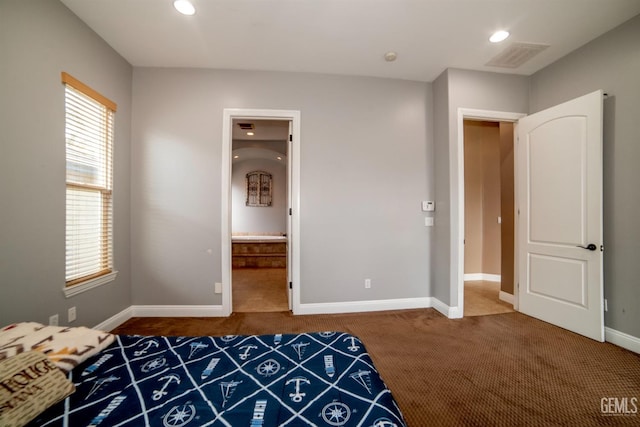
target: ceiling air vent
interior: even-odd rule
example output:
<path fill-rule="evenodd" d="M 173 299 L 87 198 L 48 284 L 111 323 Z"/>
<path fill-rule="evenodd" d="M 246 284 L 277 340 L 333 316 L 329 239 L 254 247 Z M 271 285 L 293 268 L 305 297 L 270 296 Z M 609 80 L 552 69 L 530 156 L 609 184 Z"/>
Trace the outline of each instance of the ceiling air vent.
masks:
<path fill-rule="evenodd" d="M 485 65 L 489 66 L 507 68 L 518 68 L 537 54 L 549 47 L 550 45 L 526 43 L 513 43 L 503 51 L 497 55 Z"/>
<path fill-rule="evenodd" d="M 255 127 L 253 123 L 237 123 L 240 129 L 245 130 L 253 130 Z"/>

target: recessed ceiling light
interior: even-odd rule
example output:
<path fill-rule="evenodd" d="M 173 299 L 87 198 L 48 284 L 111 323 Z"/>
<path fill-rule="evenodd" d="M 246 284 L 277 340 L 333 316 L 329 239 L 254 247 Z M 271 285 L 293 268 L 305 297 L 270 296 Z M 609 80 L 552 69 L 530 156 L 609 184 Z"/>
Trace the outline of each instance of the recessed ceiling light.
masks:
<path fill-rule="evenodd" d="M 234 155 L 233 157 L 234 159 L 238 159 L 239 157 L 239 155 Z"/>
<path fill-rule="evenodd" d="M 277 157 L 276 156 L 277 160 L 282 160 L 282 157 L 278 156 Z"/>
<path fill-rule="evenodd" d="M 501 31 L 496 31 L 489 39 L 489 41 L 493 43 L 497 43 L 503 41 L 507 38 L 508 38 L 510 34 L 508 31 L 500 30 Z"/>
<path fill-rule="evenodd" d="M 388 51 L 390 52 L 385 53 L 384 58 L 387 62 L 392 62 L 396 60 L 397 58 L 397 53 L 392 51 Z"/>
<path fill-rule="evenodd" d="M 249 136 L 253 136 L 254 134 L 254 132 L 247 132 L 247 134 L 245 135 Z"/>
<path fill-rule="evenodd" d="M 185 15 L 194 15 L 195 13 L 195 8 L 192 3 L 188 0 L 175 0 L 173 4 L 176 10 Z"/>

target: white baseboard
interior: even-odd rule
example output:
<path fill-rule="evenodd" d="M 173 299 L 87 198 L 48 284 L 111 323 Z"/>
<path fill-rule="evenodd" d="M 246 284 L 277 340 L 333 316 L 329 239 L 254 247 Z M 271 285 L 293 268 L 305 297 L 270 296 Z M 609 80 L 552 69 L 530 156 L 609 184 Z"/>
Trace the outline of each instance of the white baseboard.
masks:
<path fill-rule="evenodd" d="M 133 305 L 95 326 L 93 329 L 107 331 L 111 331 L 133 317 L 224 317 L 225 315 L 221 306 L 216 305 L 212 306 L 192 306 L 182 305 L 178 306 L 158 305 Z"/>
<path fill-rule="evenodd" d="M 301 304 L 299 310 L 295 313 L 296 315 L 345 313 L 411 309 L 424 308 L 433 308 L 445 316 L 451 319 L 461 318 L 463 313 L 460 307 L 451 307 L 436 298 L 429 297 L 399 299 L 345 302 L 335 303 L 319 303 Z M 109 331 L 114 329 L 133 317 L 225 317 L 226 315 L 221 305 L 205 306 L 193 306 L 181 305 L 177 306 L 161 305 L 133 305 L 95 326 L 93 329 Z"/>
<path fill-rule="evenodd" d="M 114 329 L 133 317 L 133 312 L 132 305 L 106 320 L 95 326 L 93 329 L 104 331 L 110 331 Z"/>
<path fill-rule="evenodd" d="M 362 312 L 409 309 L 424 308 L 431 308 L 432 297 L 422 297 L 420 298 L 392 299 L 388 300 L 355 301 L 334 303 L 314 303 L 300 304 L 299 308 L 294 314 L 298 315 L 319 314 L 334 314 L 339 313 Z"/>
<path fill-rule="evenodd" d="M 490 274 L 482 273 L 467 273 L 469 274 L 464 274 L 464 281 L 483 281 L 500 282 L 501 280 L 501 275 Z"/>
<path fill-rule="evenodd" d="M 133 313 L 133 317 L 225 317 L 223 309 L 221 305 L 137 305 L 133 305 L 131 308 Z"/>
<path fill-rule="evenodd" d="M 606 341 L 619 346 L 636 353 L 640 354 L 640 338 L 624 333 L 608 327 L 605 327 L 605 341 Z"/>
<path fill-rule="evenodd" d="M 360 301 L 333 303 L 319 303 L 301 304 L 299 309 L 295 314 L 305 315 L 310 314 L 334 314 L 339 313 L 362 312 L 427 308 L 433 308 L 445 316 L 452 319 L 458 318 L 462 318 L 462 311 L 457 307 L 451 307 L 436 298 L 430 297 L 423 297 L 421 298 L 393 299 L 389 300 Z"/>
<path fill-rule="evenodd" d="M 500 291 L 499 294 L 499 299 L 512 305 L 514 305 L 515 299 L 513 294 L 510 294 L 503 291 Z"/>
<path fill-rule="evenodd" d="M 457 306 L 453 307 L 447 305 L 436 298 L 431 298 L 432 302 L 432 307 L 436 310 L 450 319 L 462 318 L 463 316 L 462 310 Z"/>

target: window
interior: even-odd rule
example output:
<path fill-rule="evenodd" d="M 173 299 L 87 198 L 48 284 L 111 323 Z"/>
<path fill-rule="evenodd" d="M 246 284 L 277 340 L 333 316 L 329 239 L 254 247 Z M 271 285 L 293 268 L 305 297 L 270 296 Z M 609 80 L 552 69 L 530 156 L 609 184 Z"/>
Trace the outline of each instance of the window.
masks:
<path fill-rule="evenodd" d="M 112 238 L 113 232 L 112 212 L 113 204 L 112 179 L 112 162 L 114 130 L 114 118 L 117 105 L 66 73 L 62 73 L 62 81 L 65 87 L 66 185 L 66 288 L 81 284 L 88 284 L 90 288 L 114 279 Z"/>

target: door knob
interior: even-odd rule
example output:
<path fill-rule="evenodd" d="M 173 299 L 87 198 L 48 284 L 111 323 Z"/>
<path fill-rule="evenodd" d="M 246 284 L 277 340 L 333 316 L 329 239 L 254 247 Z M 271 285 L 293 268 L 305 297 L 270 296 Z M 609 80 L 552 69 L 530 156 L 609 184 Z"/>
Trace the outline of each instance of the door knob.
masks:
<path fill-rule="evenodd" d="M 585 246 L 581 246 L 579 245 L 576 247 L 578 247 L 592 251 L 594 251 L 598 248 L 597 247 L 595 244 L 591 243 L 592 244 L 588 244 L 585 248 Z"/>

